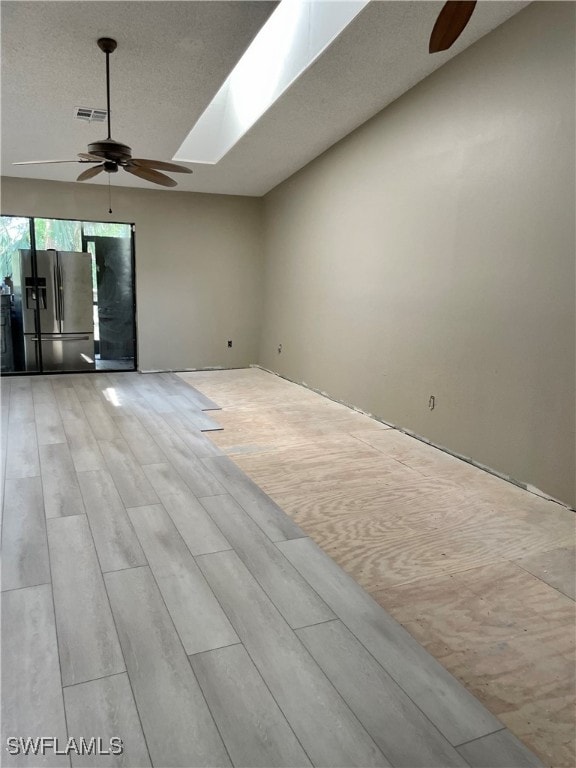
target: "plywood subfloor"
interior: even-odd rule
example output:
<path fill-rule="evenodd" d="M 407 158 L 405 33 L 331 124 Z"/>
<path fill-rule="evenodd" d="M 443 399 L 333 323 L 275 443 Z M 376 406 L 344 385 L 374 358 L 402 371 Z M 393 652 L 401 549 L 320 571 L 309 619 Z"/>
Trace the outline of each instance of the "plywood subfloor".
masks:
<path fill-rule="evenodd" d="M 575 766 L 575 697 L 574 512 L 528 492 L 322 396 L 257 368 L 227 371 L 185 373 L 180 376 L 223 408 L 213 415 L 224 430 L 210 433 L 211 439 L 297 522 L 312 538 L 548 765 L 569 768 Z"/>

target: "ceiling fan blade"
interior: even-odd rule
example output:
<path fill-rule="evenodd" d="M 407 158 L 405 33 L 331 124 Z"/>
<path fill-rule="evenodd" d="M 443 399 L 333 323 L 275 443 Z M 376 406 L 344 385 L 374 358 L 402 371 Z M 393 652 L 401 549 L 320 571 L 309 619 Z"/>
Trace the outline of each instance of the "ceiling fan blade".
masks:
<path fill-rule="evenodd" d="M 102 162 L 103 158 L 96 155 L 93 155 L 89 153 L 78 153 L 78 157 L 82 158 L 83 161 L 85 161 Z"/>
<path fill-rule="evenodd" d="M 429 54 L 446 50 L 451 47 L 463 31 L 467 24 L 473 12 L 476 5 L 476 0 L 449 0 L 443 7 L 437 19 L 431 34 L 429 46 Z"/>
<path fill-rule="evenodd" d="M 140 167 L 133 165 L 126 165 L 123 169 L 130 173 L 153 183 L 168 187 L 172 187 L 177 186 L 177 182 L 164 174 L 150 168 Z"/>
<path fill-rule="evenodd" d="M 48 160 L 44 161 L 29 161 L 15 162 L 11 164 L 18 165 L 23 165 L 44 164 L 65 163 L 80 162 L 77 160 Z"/>
<path fill-rule="evenodd" d="M 178 173 L 193 173 L 192 169 L 184 166 L 162 161 L 137 158 L 132 158 L 130 163 L 140 167 L 150 168 Z"/>
<path fill-rule="evenodd" d="M 84 181 L 92 178 L 104 170 L 104 164 L 102 163 L 101 165 L 93 166 L 89 168 L 84 171 L 77 177 L 77 181 Z"/>

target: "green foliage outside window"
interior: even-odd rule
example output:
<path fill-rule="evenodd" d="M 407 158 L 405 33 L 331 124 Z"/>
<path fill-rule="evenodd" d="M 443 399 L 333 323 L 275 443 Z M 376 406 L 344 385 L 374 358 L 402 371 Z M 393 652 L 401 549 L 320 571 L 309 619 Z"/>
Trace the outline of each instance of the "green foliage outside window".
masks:
<path fill-rule="evenodd" d="M 64 251 L 81 251 L 81 222 L 79 221 L 52 219 L 46 219 L 36 218 L 35 225 L 36 249 L 41 250 L 54 249 Z"/>
<path fill-rule="evenodd" d="M 116 237 L 130 238 L 131 228 L 129 224 L 102 222 L 83 222 L 84 234 L 87 236 Z"/>
<path fill-rule="evenodd" d="M 29 219 L 24 217 L 0 216 L 0 280 L 7 276 L 12 276 L 12 254 L 19 249 L 30 249 L 29 224 Z"/>

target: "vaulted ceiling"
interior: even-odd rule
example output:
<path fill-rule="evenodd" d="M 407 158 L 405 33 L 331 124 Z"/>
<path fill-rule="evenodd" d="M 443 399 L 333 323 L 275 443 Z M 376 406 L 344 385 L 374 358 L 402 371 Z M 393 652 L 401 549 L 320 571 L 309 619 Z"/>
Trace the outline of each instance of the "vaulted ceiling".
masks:
<path fill-rule="evenodd" d="M 106 137 L 106 126 L 74 119 L 74 107 L 102 107 L 106 105 L 104 56 L 95 44 L 99 36 L 116 38 L 119 47 L 111 58 L 113 137 L 132 146 L 134 156 L 169 160 L 277 4 L 266 0 L 238 0 L 228 2 L 197 0 L 121 2 L 78 0 L 71 2 L 33 2 L 6 0 L 1 3 L 2 129 L 1 149 L 2 175 L 73 182 L 84 166 L 62 165 L 13 166 L 19 160 L 72 159 L 91 142 Z M 528 4 L 524 2 L 480 2 L 464 34 L 448 52 L 428 55 L 428 38 L 442 2 L 392 2 L 373 0 L 313 65 L 290 88 L 217 165 L 192 165 L 194 175 L 178 176 L 178 190 L 262 196 L 446 62 Z M 148 183 L 123 172 L 112 177 L 115 185 L 153 188 Z M 87 183 L 108 183 L 106 173 Z"/>

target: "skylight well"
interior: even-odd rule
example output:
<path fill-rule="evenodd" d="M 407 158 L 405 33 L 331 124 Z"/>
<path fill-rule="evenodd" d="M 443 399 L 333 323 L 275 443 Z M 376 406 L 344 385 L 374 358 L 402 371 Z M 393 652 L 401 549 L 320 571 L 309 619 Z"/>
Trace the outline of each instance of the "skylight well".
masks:
<path fill-rule="evenodd" d="M 367 4 L 370 0 L 282 0 L 192 129 L 173 158 L 178 161 L 214 164 L 223 158 L 227 153 L 288 88 L 324 51 Z"/>

